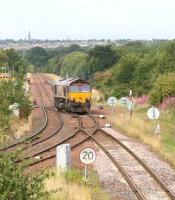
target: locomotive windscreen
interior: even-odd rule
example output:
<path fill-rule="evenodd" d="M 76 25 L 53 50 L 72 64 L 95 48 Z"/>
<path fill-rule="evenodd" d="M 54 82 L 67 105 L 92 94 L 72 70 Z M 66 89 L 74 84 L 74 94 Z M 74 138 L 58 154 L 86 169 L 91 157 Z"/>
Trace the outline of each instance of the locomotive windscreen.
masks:
<path fill-rule="evenodd" d="M 80 84 L 78 85 L 73 85 L 69 86 L 69 92 L 90 92 L 91 90 L 91 89 L 90 85 L 86 84 Z"/>
<path fill-rule="evenodd" d="M 84 84 L 80 86 L 81 93 L 82 92 L 90 92 L 91 90 L 91 89 L 90 85 L 86 84 Z"/>
<path fill-rule="evenodd" d="M 75 85 L 71 85 L 70 87 L 69 85 L 69 92 L 80 92 L 80 90 L 79 86 Z"/>

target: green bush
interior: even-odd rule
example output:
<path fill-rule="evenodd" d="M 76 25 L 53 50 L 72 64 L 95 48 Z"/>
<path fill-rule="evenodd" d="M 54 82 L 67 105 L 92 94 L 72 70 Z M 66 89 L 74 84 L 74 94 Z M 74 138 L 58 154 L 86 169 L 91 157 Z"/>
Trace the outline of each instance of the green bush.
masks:
<path fill-rule="evenodd" d="M 150 103 L 153 105 L 158 105 L 162 102 L 165 97 L 175 96 L 175 73 L 170 73 L 168 74 L 164 74 L 159 76 L 156 81 L 151 91 L 150 92 Z"/>
<path fill-rule="evenodd" d="M 0 153 L 0 199 L 3 200 L 34 200 L 45 199 L 48 194 L 45 190 L 44 187 L 44 181 L 46 177 L 47 176 L 41 173 L 37 174 L 35 172 L 35 175 L 30 172 L 32 171 L 26 170 L 27 165 L 21 164 L 15 164 L 15 159 L 16 161 L 18 157 L 18 153 Z"/>

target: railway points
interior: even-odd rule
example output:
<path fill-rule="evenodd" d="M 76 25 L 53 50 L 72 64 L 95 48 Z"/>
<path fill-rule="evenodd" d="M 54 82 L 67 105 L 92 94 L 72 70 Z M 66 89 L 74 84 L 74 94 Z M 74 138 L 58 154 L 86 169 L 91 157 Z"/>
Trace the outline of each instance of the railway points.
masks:
<path fill-rule="evenodd" d="M 30 164 L 30 169 L 39 169 L 42 167 L 55 166 L 56 160 L 56 147 L 61 144 L 67 143 L 71 144 L 71 158 L 73 161 L 73 166 L 78 167 L 83 167 L 79 159 L 79 154 L 84 148 L 89 147 L 95 149 L 97 156 L 95 162 L 89 167 L 96 169 L 101 179 L 105 176 L 104 181 L 106 180 L 108 190 L 112 193 L 113 197 L 116 197 L 126 199 L 149 199 L 153 198 L 150 193 L 150 181 L 144 181 L 149 179 L 156 182 L 152 184 L 155 187 L 154 198 L 175 199 L 173 192 L 174 186 L 167 181 L 164 180 L 164 175 L 159 173 L 158 168 L 145 169 L 146 171 L 150 173 L 149 178 L 145 178 L 145 171 L 141 171 L 141 167 L 146 168 L 144 159 L 145 155 L 139 155 L 143 154 L 143 148 L 139 147 L 140 144 L 110 128 L 103 128 L 105 123 L 109 122 L 106 109 L 99 110 L 97 107 L 93 107 L 91 112 L 89 112 L 85 115 L 69 114 L 71 113 L 60 111 L 58 112 L 54 107 L 53 103 L 51 86 L 48 80 L 48 76 L 41 74 L 33 74 L 33 82 L 30 83 L 36 88 L 32 92 L 40 91 L 40 96 L 37 100 L 37 104 L 40 105 L 37 109 L 41 112 L 41 95 L 42 97 L 43 105 L 48 115 L 48 123 L 46 129 L 42 131 L 40 137 L 30 142 L 24 150 L 24 157 L 21 159 L 35 158 L 36 160 Z M 142 159 L 142 164 L 138 165 L 137 153 Z M 61 115 L 63 124 L 60 129 L 61 120 L 58 120 Z M 113 179 L 110 180 L 111 176 L 109 171 L 113 172 Z M 105 118 L 99 118 L 99 114 L 105 116 Z M 148 162 L 151 167 L 151 161 L 146 157 Z M 122 191 L 122 194 L 118 189 L 119 187 Z M 104 173 L 107 167 L 108 172 Z M 159 182 L 159 178 L 164 181 Z M 114 193 L 114 188 L 118 192 Z M 124 148 L 126 152 L 120 149 Z M 100 162 L 102 165 L 98 166 Z M 169 181 L 172 177 L 170 175 Z M 156 171 L 156 173 L 152 172 Z"/>

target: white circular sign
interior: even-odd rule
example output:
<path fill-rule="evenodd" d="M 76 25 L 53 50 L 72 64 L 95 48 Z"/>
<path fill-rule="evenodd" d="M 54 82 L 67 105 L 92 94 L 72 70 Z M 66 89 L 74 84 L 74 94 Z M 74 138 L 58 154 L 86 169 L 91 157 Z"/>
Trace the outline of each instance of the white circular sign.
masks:
<path fill-rule="evenodd" d="M 123 106 L 127 106 L 129 102 L 128 98 L 126 97 L 121 97 L 123 98 L 119 98 L 121 99 L 119 100 L 121 105 Z"/>
<path fill-rule="evenodd" d="M 150 119 L 154 120 L 159 118 L 160 114 L 159 110 L 157 108 L 153 107 L 151 108 L 147 111 L 147 115 Z"/>
<path fill-rule="evenodd" d="M 109 97 L 107 102 L 109 106 L 115 106 L 117 103 L 117 99 L 114 97 Z"/>
<path fill-rule="evenodd" d="M 88 147 L 88 148 L 83 149 L 80 153 L 80 160 L 85 164 L 90 164 L 95 161 L 96 157 L 96 155 L 95 151 L 91 148 Z"/>

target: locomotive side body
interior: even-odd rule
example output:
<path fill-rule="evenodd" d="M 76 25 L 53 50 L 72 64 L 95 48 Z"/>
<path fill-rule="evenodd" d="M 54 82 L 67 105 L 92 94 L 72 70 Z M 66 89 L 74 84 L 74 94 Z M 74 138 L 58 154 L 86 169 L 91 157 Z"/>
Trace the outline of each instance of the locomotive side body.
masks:
<path fill-rule="evenodd" d="M 88 110 L 90 110 L 91 104 L 91 87 L 88 82 L 82 79 L 78 78 L 67 78 L 69 79 L 64 79 L 56 81 L 54 81 L 53 86 L 54 101 L 55 107 L 59 109 L 60 110 L 66 110 L 70 112 L 77 112 L 82 113 L 80 112 L 85 112 Z"/>

